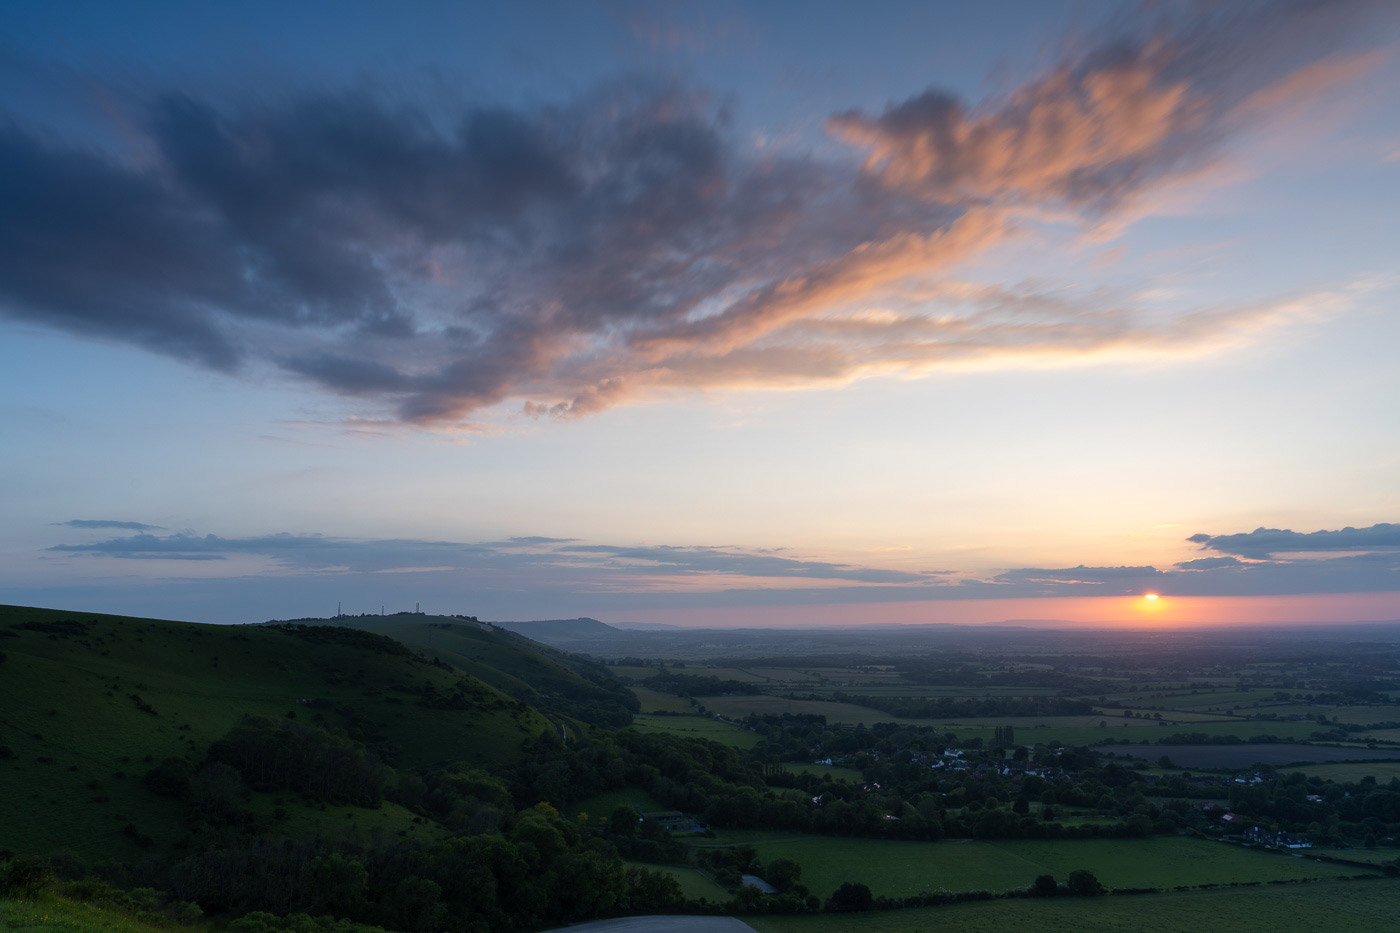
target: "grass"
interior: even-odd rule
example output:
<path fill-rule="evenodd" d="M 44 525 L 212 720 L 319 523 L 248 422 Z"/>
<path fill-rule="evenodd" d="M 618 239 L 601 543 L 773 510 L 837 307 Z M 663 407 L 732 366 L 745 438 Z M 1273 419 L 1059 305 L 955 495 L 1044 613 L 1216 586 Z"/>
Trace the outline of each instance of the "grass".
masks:
<path fill-rule="evenodd" d="M 172 930 L 213 931 L 213 926 L 206 922 L 183 924 L 168 920 L 141 918 L 119 908 L 90 904 L 45 891 L 31 898 L 21 899 L 0 899 L 0 930 L 31 931 L 35 933 L 58 933 L 62 931 L 103 931 L 107 933 L 154 933 Z"/>
<path fill-rule="evenodd" d="M 1400 883 L 1387 879 L 1356 882 L 1331 882 L 1093 898 L 1015 899 L 941 907 L 855 914 L 744 918 L 760 933 L 930 933 L 937 930 L 956 930 L 968 933 L 1000 933 L 1019 930 L 1056 933 L 1140 931 L 1146 933 L 1189 930 L 1212 931 L 1267 930 L 1285 933 L 1331 930 L 1400 931 L 1394 908 L 1400 896 Z"/>
<path fill-rule="evenodd" d="M 757 743 L 759 736 L 755 733 L 708 716 L 654 716 L 638 715 L 633 718 L 633 727 L 643 732 L 662 732 L 693 738 L 702 738 L 741 748 L 749 748 Z"/>
<path fill-rule="evenodd" d="M 352 627 L 393 638 L 430 658 L 434 657 L 532 706 L 566 715 L 574 715 L 582 703 L 606 707 L 620 705 L 620 696 L 587 680 L 580 671 L 595 675 L 607 670 L 601 666 L 506 630 L 449 617 L 402 614 L 384 617 L 356 618 L 346 622 Z"/>
<path fill-rule="evenodd" d="M 1032 840 L 924 842 L 721 832 L 716 843 L 753 843 L 762 861 L 790 857 L 803 866 L 803 883 L 824 899 L 845 881 L 866 883 L 876 895 L 907 896 L 926 891 L 1002 891 L 1028 886 L 1040 874 L 1051 874 L 1064 881 L 1072 870 L 1089 869 L 1108 887 L 1153 887 L 1334 877 L 1357 874 L 1358 869 L 1188 837 L 1158 837 L 1118 840 Z"/>
<path fill-rule="evenodd" d="M 1245 744 L 1232 745 L 1152 745 L 1124 746 L 1106 749 L 1118 755 L 1132 755 L 1156 762 L 1162 755 L 1167 755 L 1177 767 L 1189 769 L 1195 768 L 1236 769 L 1246 768 L 1258 762 L 1274 765 L 1290 765 L 1295 762 L 1324 762 L 1330 759 L 1355 759 L 1359 761 L 1400 757 L 1400 750 L 1388 749 L 1344 748 L 1286 744 Z M 1305 770 L 1301 766 L 1284 770 Z"/>
<path fill-rule="evenodd" d="M 0 631 L 14 633 L 0 640 L 7 660 L 0 662 L 0 741 L 14 757 L 0 763 L 0 848 L 41 856 L 68 849 L 84 857 L 134 862 L 151 853 L 123 834 L 128 823 L 154 839 L 158 850 L 174 842 L 180 834 L 179 803 L 150 793 L 141 782 L 145 772 L 167 756 L 202 761 L 208 747 L 244 715 L 297 718 L 392 742 L 395 766 L 412 767 L 450 757 L 483 763 L 512 760 L 524 739 L 552 728 L 541 715 L 482 684 L 483 703 L 467 709 L 434 709 L 417 702 L 426 688 L 450 695 L 462 675 L 426 663 L 387 641 L 316 641 L 267 627 L 206 625 L 0 606 Z M 83 628 L 64 635 L 15 626 L 77 619 Z M 324 820 L 294 799 L 285 806 L 295 819 Z M 376 817 L 365 813 L 366 823 L 387 819 L 386 829 L 404 829 L 400 816 Z"/>
<path fill-rule="evenodd" d="M 712 903 L 721 903 L 731 899 L 730 892 L 696 868 L 653 864 L 625 861 L 626 867 L 637 867 L 668 874 L 677 880 L 685 897 L 691 900 L 705 899 Z"/>
<path fill-rule="evenodd" d="M 684 698 L 643 687 L 637 686 L 631 688 L 641 704 L 640 713 L 647 714 L 661 712 L 669 712 L 685 714 L 693 713 L 694 709 L 690 701 Z"/>
<path fill-rule="evenodd" d="M 1368 776 L 1374 777 L 1378 782 L 1383 784 L 1394 778 L 1400 778 L 1400 762 L 1351 762 L 1311 765 L 1288 769 L 1290 771 L 1300 771 L 1310 777 L 1314 776 L 1338 782 L 1358 782 Z"/>
<path fill-rule="evenodd" d="M 1307 851 L 1310 856 L 1328 856 L 1379 865 L 1390 863 L 1395 865 L 1400 858 L 1400 848 L 1391 847 L 1361 848 L 1336 848 L 1316 847 Z"/>
<path fill-rule="evenodd" d="M 723 696 L 699 698 L 708 710 L 736 719 L 752 714 L 768 715 L 795 714 L 824 715 L 829 723 L 870 726 L 878 722 L 893 722 L 903 725 L 930 726 L 943 732 L 955 733 L 961 741 L 979 737 L 986 741 L 993 740 L 997 727 L 1012 726 L 1017 730 L 1017 741 L 1024 744 L 1057 741 L 1067 744 L 1091 744 L 1109 738 L 1139 742 L 1155 740 L 1175 732 L 1199 732 L 1208 735 L 1235 735 L 1243 739 L 1262 734 L 1271 734 L 1286 738 L 1304 738 L 1319 727 L 1313 722 L 1254 721 L 1241 718 L 1225 718 L 1177 723 L 1107 715 L 969 718 L 956 720 L 903 718 L 872 708 L 843 702 L 788 699 L 784 697 L 760 695 L 756 696 Z"/>

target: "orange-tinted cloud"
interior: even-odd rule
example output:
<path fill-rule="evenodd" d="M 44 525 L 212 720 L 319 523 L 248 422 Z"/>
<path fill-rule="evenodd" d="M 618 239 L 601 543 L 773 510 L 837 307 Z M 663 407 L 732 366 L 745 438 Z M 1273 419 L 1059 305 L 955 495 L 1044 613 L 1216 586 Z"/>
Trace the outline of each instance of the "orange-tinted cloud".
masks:
<path fill-rule="evenodd" d="M 1159 22 L 1073 50 L 1015 88 L 977 105 L 931 89 L 874 116 L 852 110 L 830 118 L 830 132 L 852 146 L 845 160 L 796 151 L 757 153 L 731 131 L 723 105 L 671 82 L 621 81 L 554 108 L 468 107 L 455 121 L 373 93 L 297 94 L 235 106 L 170 94 L 122 108 L 144 136 L 141 160 L 63 144 L 17 123 L 0 131 L 0 314 L 97 339 L 119 340 L 229 373 L 259 365 L 340 397 L 363 419 L 454 428 L 504 404 L 533 416 L 580 417 L 661 389 L 792 388 L 883 374 L 914 375 L 948 365 L 1001 366 L 1211 352 L 1338 301 L 1322 294 L 1156 315 L 1091 287 L 1076 294 L 956 281 L 957 266 L 982 258 L 1043 220 L 1108 231 L 1150 209 L 1152 195 L 1211 164 L 1228 134 L 1363 76 L 1373 60 L 1342 47 L 1370 7 L 1363 4 L 1225 6 L 1199 16 Z"/>

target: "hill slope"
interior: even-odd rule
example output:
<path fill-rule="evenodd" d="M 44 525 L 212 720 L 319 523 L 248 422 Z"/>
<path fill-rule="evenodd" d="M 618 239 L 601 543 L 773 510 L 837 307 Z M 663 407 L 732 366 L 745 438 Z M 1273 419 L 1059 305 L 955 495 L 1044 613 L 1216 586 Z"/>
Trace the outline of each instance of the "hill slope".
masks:
<path fill-rule="evenodd" d="M 114 858 L 133 863 L 147 847 L 171 845 L 180 832 L 179 804 L 146 788 L 141 776 L 168 756 L 201 762 L 210 746 L 247 714 L 319 725 L 362 742 L 395 768 L 412 769 L 447 760 L 500 764 L 519 756 L 523 741 L 554 730 L 544 715 L 479 679 L 424 660 L 399 642 L 356 629 L 297 626 L 218 626 L 18 607 L 0 607 L 0 813 L 0 849 L 46 854 L 69 849 L 86 858 Z M 399 830 L 410 819 L 387 803 L 358 826 Z M 291 821 L 313 827 L 326 816 L 312 807 L 304 815 L 292 801 Z"/>
<path fill-rule="evenodd" d="M 628 725 L 638 706 L 635 696 L 602 665 L 551 647 L 494 625 L 446 617 L 400 614 L 395 616 L 348 619 L 344 623 L 357 629 L 393 638 L 430 657 L 437 659 L 539 709 L 598 725 L 621 727 Z"/>

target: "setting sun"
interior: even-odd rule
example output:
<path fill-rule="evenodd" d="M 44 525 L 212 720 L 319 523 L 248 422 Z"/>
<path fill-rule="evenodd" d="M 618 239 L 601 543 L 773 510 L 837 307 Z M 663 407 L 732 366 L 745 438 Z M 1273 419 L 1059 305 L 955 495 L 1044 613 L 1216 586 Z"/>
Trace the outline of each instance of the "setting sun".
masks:
<path fill-rule="evenodd" d="M 1159 598 L 1158 594 L 1154 593 L 1147 593 L 1144 598 L 1150 602 L 1158 600 Z"/>

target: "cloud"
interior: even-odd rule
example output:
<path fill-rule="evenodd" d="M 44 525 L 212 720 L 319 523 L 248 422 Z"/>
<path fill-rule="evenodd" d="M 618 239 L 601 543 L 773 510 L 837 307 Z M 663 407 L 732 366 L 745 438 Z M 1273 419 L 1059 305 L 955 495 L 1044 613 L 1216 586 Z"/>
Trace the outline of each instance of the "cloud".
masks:
<path fill-rule="evenodd" d="M 83 529 L 113 529 L 143 531 L 165 530 L 160 526 L 130 521 L 98 520 L 89 520 L 75 519 L 52 524 L 59 526 Z"/>
<path fill-rule="evenodd" d="M 1126 30 L 1062 58 L 1041 74 L 975 107 L 934 88 L 889 107 L 877 117 L 853 110 L 833 116 L 827 124 L 833 134 L 867 151 L 865 172 L 879 184 L 945 203 L 1055 205 L 1097 213 L 1109 212 L 1171 176 L 1193 171 L 1217 156 L 1220 141 L 1246 121 L 1265 118 L 1319 92 L 1357 79 L 1377 63 L 1374 53 L 1333 53 L 1343 34 L 1380 10 L 1376 4 L 1223 4 L 1176 23 L 1159 18 L 1145 30 Z"/>
<path fill-rule="evenodd" d="M 568 537 L 522 536 L 491 542 L 337 538 L 314 534 L 274 534 L 236 538 L 188 533 L 161 535 L 142 533 L 44 549 L 48 557 L 103 557 L 149 562 L 169 584 L 218 578 L 241 581 L 334 579 L 364 589 L 388 584 L 372 582 L 401 577 L 415 588 L 489 598 L 497 605 L 539 597 L 581 613 L 596 605 L 717 606 L 841 603 L 1047 597 L 1134 597 L 1151 590 L 1170 596 L 1260 596 L 1323 593 L 1400 592 L 1400 525 L 1378 524 L 1367 528 L 1308 533 L 1262 529 L 1239 535 L 1193 535 L 1193 543 L 1240 552 L 1183 561 L 1164 571 L 1151 566 L 1020 567 L 985 574 L 956 569 L 902 569 L 790 556 L 790 549 L 695 545 L 582 543 Z M 203 567 L 186 571 L 162 561 L 198 562 Z"/>
<path fill-rule="evenodd" d="M 773 578 L 807 578 L 854 581 L 865 583 L 901 583 L 924 584 L 930 581 L 927 574 L 856 566 L 848 564 L 801 560 L 719 547 L 625 547 L 609 545 L 579 545 L 557 549 L 559 553 L 603 555 L 625 563 L 627 572 L 642 573 L 700 575 L 705 574 Z"/>
<path fill-rule="evenodd" d="M 405 539 L 352 539 L 287 533 L 239 538 L 181 533 L 160 536 L 146 533 L 87 543 L 58 545 L 45 549 L 50 552 L 151 560 L 158 559 L 211 560 L 250 555 L 270 558 L 287 570 L 354 572 L 409 572 L 465 571 L 537 573 L 543 571 L 583 584 L 589 575 L 633 579 L 657 577 L 742 577 L 772 579 L 798 578 L 876 583 L 926 583 L 930 574 L 862 567 L 849 564 L 794 559 L 729 547 L 665 546 L 648 547 L 576 544 L 578 539 L 537 536 L 515 537 L 495 542 L 475 543 Z"/>
<path fill-rule="evenodd" d="M 427 111 L 366 84 L 345 92 L 290 90 L 252 102 L 213 102 L 174 92 L 124 98 L 124 131 L 139 159 L 8 122 L 0 134 L 0 314 L 95 339 L 120 341 L 223 372 L 268 371 L 346 400 L 359 423 L 457 426 L 509 406 L 536 417 L 582 417 L 657 392 L 827 385 L 880 374 L 917 375 L 954 364 L 1008 365 L 1211 352 L 1329 300 L 1323 294 L 1162 316 L 1113 295 L 956 282 L 953 269 L 1022 234 L 1036 210 L 1092 226 L 1216 157 L 1230 132 L 1286 108 L 1309 90 L 1359 78 L 1346 64 L 1345 39 L 1382 6 L 1227 5 L 1208 15 L 1125 30 L 1092 45 L 1073 44 L 1059 62 L 993 99 L 971 105 L 933 88 L 875 115 L 848 110 L 828 122 L 847 152 L 759 150 L 730 126 L 728 105 L 699 90 L 661 81 L 619 81 L 552 106 Z"/>
<path fill-rule="evenodd" d="M 1240 566 L 1243 562 L 1234 557 L 1225 556 L 1217 557 L 1202 558 L 1179 562 L 1174 565 L 1177 569 L 1187 571 L 1194 571 L 1213 570 L 1223 568 Z"/>
<path fill-rule="evenodd" d="M 1400 550 L 1400 523 L 1379 523 L 1365 528 L 1346 527 L 1339 530 L 1322 530 L 1306 533 L 1260 527 L 1250 532 L 1226 535 L 1196 534 L 1187 539 L 1207 549 L 1254 559 L 1267 559 L 1286 553 L 1394 551 Z"/>
<path fill-rule="evenodd" d="M 1059 569 L 1040 569 L 1024 568 L 1002 572 L 992 577 L 992 582 L 1000 584 L 1058 584 L 1075 583 L 1100 584 L 1127 581 L 1139 581 L 1163 577 L 1163 573 L 1152 566 L 1090 567 L 1081 565 L 1073 568 Z"/>

